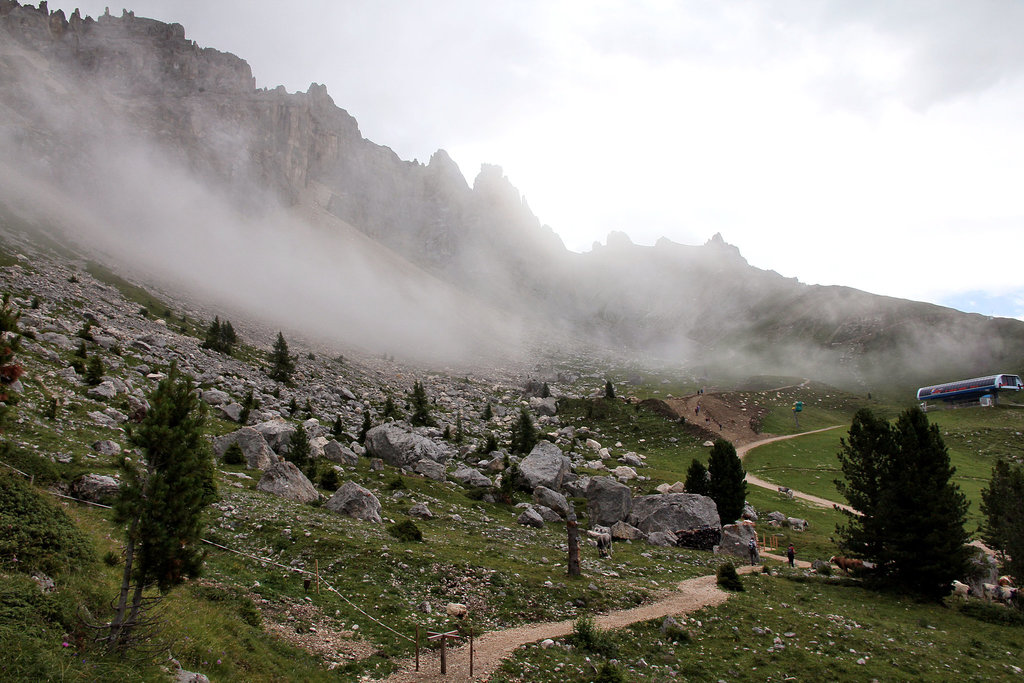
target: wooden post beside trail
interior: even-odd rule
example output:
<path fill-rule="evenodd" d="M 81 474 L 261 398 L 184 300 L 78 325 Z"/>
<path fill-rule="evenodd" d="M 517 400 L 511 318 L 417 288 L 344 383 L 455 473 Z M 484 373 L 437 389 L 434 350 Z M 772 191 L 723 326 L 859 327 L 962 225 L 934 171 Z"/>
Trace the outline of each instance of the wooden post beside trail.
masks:
<path fill-rule="evenodd" d="M 319 596 L 320 593 L 320 579 L 318 567 L 318 560 L 316 557 L 314 560 L 315 565 L 316 585 L 316 591 Z"/>
<path fill-rule="evenodd" d="M 420 628 L 418 624 L 416 626 L 415 651 L 415 671 L 419 673 L 420 667 Z"/>
<path fill-rule="evenodd" d="M 581 571 L 579 557 L 579 538 L 578 523 L 576 515 L 571 503 L 567 518 L 567 535 L 568 553 L 567 572 L 569 576 L 581 576 Z"/>
<path fill-rule="evenodd" d="M 469 673 L 471 679 L 474 673 L 474 652 L 473 629 L 470 625 L 469 634 Z"/>
<path fill-rule="evenodd" d="M 428 632 L 428 640 L 440 640 L 440 672 L 443 676 L 447 673 L 446 660 L 446 641 L 449 639 L 458 637 L 458 631 L 438 632 Z"/>

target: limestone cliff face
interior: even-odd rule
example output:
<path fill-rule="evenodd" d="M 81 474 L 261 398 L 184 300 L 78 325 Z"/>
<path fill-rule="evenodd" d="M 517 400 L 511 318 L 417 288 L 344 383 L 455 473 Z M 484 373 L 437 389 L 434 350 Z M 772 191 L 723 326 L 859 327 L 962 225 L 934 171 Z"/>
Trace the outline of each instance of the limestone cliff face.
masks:
<path fill-rule="evenodd" d="M 49 59 L 49 68 L 62 70 L 131 124 L 121 135 L 137 135 L 166 144 L 167 152 L 219 184 L 224 182 L 239 203 L 259 206 L 266 192 L 286 204 L 314 203 L 415 262 L 460 281 L 479 284 L 480 276 L 465 272 L 465 264 L 491 260 L 525 263 L 545 261 L 565 251 L 557 237 L 540 223 L 497 167 L 485 168 L 471 188 L 447 153 L 439 150 L 426 165 L 401 160 L 392 150 L 363 139 L 355 119 L 334 103 L 324 86 L 313 83 L 305 93 L 287 93 L 284 88 L 257 89 L 248 63 L 236 56 L 200 46 L 187 38 L 183 26 L 137 17 L 127 10 L 119 17 L 106 14 L 96 19 L 48 11 L 44 2 L 37 8 L 9 0 L 0 0 L 0 29 L 15 42 Z M 54 130 L 34 143 L 53 148 L 61 132 Z M 37 114 L 22 112 L 27 121 Z"/>

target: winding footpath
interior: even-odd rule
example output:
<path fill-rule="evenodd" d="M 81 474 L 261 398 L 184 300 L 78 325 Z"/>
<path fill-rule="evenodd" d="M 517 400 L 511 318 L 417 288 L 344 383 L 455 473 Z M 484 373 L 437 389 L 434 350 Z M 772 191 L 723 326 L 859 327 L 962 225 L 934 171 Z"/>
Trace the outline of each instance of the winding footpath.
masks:
<path fill-rule="evenodd" d="M 533 624 L 487 633 L 474 641 L 474 676 L 469 676 L 469 645 L 464 643 L 447 651 L 447 676 L 440 675 L 439 652 L 421 653 L 420 671 L 416 672 L 413 658 L 399 663 L 399 670 L 386 679 L 384 683 L 410 683 L 472 681 L 486 681 L 515 649 L 521 645 L 546 639 L 564 637 L 573 631 L 574 620 Z M 730 595 L 717 587 L 714 574 L 681 581 L 674 592 L 655 602 L 638 607 L 595 616 L 595 624 L 602 630 L 620 628 L 639 622 L 663 617 L 684 615 L 705 607 L 721 605 Z M 736 570 L 746 574 L 760 567 L 741 567 Z"/>
<path fill-rule="evenodd" d="M 742 460 L 749 451 L 757 447 L 778 441 L 796 438 L 802 436 L 841 428 L 841 424 L 829 427 L 788 435 L 772 437 L 748 443 L 737 447 L 737 456 Z M 816 496 L 791 489 L 794 497 L 809 501 L 822 507 L 829 508 L 836 507 L 843 510 L 854 512 L 853 508 L 847 505 Z M 769 482 L 747 473 L 746 481 L 753 485 L 775 491 L 779 490 L 777 485 Z"/>

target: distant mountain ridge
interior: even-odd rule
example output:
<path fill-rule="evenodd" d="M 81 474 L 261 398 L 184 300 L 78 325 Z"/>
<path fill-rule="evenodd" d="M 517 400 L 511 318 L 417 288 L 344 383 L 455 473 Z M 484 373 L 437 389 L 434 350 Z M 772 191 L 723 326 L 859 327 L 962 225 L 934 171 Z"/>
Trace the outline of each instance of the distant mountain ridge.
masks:
<path fill-rule="evenodd" d="M 442 149 L 425 164 L 401 160 L 393 151 L 363 138 L 354 118 L 336 106 L 323 85 L 312 84 L 305 94 L 256 88 L 249 65 L 238 57 L 194 44 L 181 25 L 136 17 L 131 12 L 94 19 L 0 0 L 0 145 L 24 172 L 79 190 L 79 198 L 110 191 L 97 160 L 116 165 L 121 145 L 158 150 L 153 156 L 191 174 L 245 217 L 262 217 L 282 206 L 328 236 L 349 235 L 339 253 L 357 254 L 353 243 L 370 250 L 395 272 L 421 269 L 433 289 L 455 292 L 451 303 L 438 304 L 424 327 L 450 327 L 461 335 L 478 324 L 482 345 L 510 343 L 529 344 L 570 337 L 588 345 L 685 361 L 698 370 L 807 375 L 850 386 L 913 382 L 1024 368 L 1024 323 L 969 314 L 839 287 L 812 287 L 751 266 L 717 235 L 699 248 L 662 241 L 653 247 L 634 246 L 624 234 L 611 234 L 607 244 L 585 254 L 570 253 L 551 229 L 541 223 L 498 166 L 484 165 L 471 186 Z M 151 190 L 163 213 L 180 193 L 161 179 Z M 145 222 L 148 192 L 131 192 L 132 220 Z M 321 310 L 331 308 L 331 295 L 352 298 L 351 292 L 323 292 Z M 101 209 L 122 217 L 127 210 L 108 201 Z M 396 297 L 421 287 L 398 284 Z M 296 230 L 282 228 L 278 239 L 288 239 Z M 212 243 L 214 227 L 201 227 Z"/>

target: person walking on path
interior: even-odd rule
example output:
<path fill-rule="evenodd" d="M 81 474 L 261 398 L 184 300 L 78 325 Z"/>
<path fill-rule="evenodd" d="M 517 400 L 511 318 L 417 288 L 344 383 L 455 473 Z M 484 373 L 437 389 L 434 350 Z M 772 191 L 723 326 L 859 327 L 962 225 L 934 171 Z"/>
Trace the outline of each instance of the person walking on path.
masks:
<path fill-rule="evenodd" d="M 790 567 L 795 567 L 795 551 L 794 544 L 790 543 L 787 550 L 787 556 Z"/>
<path fill-rule="evenodd" d="M 750 559 L 750 563 L 752 566 L 757 564 L 757 556 L 758 552 L 757 543 L 756 539 L 751 538 L 748 543 L 748 548 Z"/>

